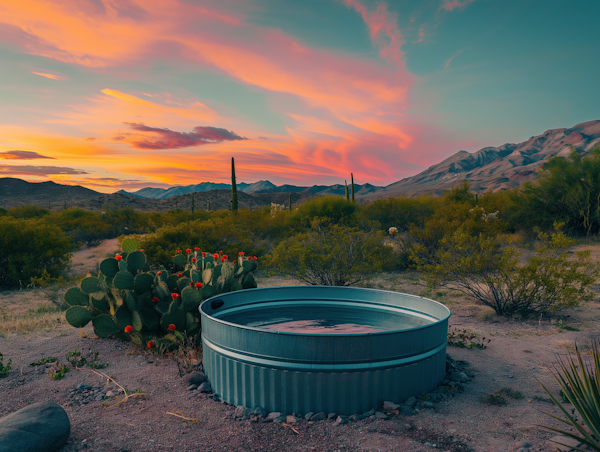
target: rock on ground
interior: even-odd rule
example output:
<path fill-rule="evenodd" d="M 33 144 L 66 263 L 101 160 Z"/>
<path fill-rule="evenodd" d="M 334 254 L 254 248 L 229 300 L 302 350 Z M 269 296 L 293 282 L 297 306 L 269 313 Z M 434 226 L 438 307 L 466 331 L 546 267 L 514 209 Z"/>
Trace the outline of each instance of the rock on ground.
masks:
<path fill-rule="evenodd" d="M 64 409 L 54 402 L 41 402 L 27 406 L 0 419 L 0 452 L 54 452 L 63 446 L 70 434 L 70 421 Z"/>

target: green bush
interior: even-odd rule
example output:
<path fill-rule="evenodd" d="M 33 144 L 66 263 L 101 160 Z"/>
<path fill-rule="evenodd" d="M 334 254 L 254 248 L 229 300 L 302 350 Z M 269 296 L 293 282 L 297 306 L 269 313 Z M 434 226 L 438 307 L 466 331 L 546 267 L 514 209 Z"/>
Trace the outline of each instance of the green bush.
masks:
<path fill-rule="evenodd" d="M 17 287 L 21 284 L 25 285 L 29 283 L 32 277 L 41 277 L 45 270 L 52 277 L 57 277 L 60 271 L 64 269 L 70 258 L 69 254 L 71 245 L 68 239 L 59 227 L 47 224 L 40 219 L 17 219 L 4 215 L 0 220 L 0 287 Z"/>
<path fill-rule="evenodd" d="M 521 204 L 519 214 L 519 220 L 522 226 L 532 227 L 537 226 L 545 230 L 550 229 L 555 222 L 565 222 L 567 233 L 586 236 L 600 232 L 600 149 L 596 148 L 590 155 L 584 157 L 574 150 L 568 158 L 558 157 L 553 157 L 544 166 L 538 182 L 525 184 L 520 197 Z"/>
<path fill-rule="evenodd" d="M 336 224 L 348 224 L 351 220 L 356 209 L 356 204 L 348 201 L 344 198 L 332 195 L 327 195 L 314 198 L 307 201 L 300 205 L 290 216 L 290 226 L 296 230 L 310 227 L 311 223 L 314 219 L 322 219 L 321 224 L 325 225 Z"/>
<path fill-rule="evenodd" d="M 383 234 L 379 232 L 366 233 L 346 226 L 334 225 L 324 228 L 313 222 L 314 227 L 308 232 L 298 234 L 281 242 L 274 250 L 269 260 L 272 267 L 295 278 L 312 285 L 349 286 L 369 279 L 389 264 L 392 258 L 392 251 L 391 247 L 383 245 Z"/>
<path fill-rule="evenodd" d="M 256 245 L 256 229 L 260 229 L 261 212 L 240 210 L 235 214 L 230 212 L 226 217 L 210 219 L 205 221 L 199 220 L 187 222 L 176 225 L 168 225 L 160 228 L 154 233 L 141 238 L 140 244 L 145 251 L 148 261 L 152 265 L 161 265 L 171 271 L 175 270 L 172 260 L 172 253 L 174 249 L 184 249 L 191 244 L 203 250 L 211 250 L 224 251 L 225 254 L 233 255 L 242 249 L 249 256 L 259 256 L 264 253 L 264 249 Z"/>
<path fill-rule="evenodd" d="M 23 207 L 18 207 L 7 210 L 7 214 L 15 218 L 25 218 L 23 219 L 39 218 L 43 217 L 49 214 L 49 210 L 35 206 L 21 206 Z"/>
<path fill-rule="evenodd" d="M 427 195 L 413 198 L 408 198 L 400 197 L 381 200 L 376 200 L 359 208 L 357 214 L 357 221 L 361 224 L 367 224 L 371 221 L 379 222 L 380 228 L 386 231 L 391 227 L 396 227 L 399 232 L 406 232 L 412 227 L 422 227 L 427 219 L 432 216 L 439 204 L 439 199 Z"/>
<path fill-rule="evenodd" d="M 450 236 L 442 239 L 440 246 L 429 261 L 417 257 L 418 269 L 424 273 L 423 277 L 430 286 L 446 286 L 454 288 L 484 304 L 492 308 L 499 314 L 528 314 L 534 312 L 555 311 L 593 299 L 593 294 L 589 289 L 600 273 L 600 266 L 592 261 L 589 250 L 575 252 L 574 257 L 564 252 L 573 242 L 559 229 L 560 225 L 556 225 L 556 231 L 550 235 L 543 233 L 539 235 L 540 240 L 535 247 L 535 255 L 531 257 L 525 265 L 519 265 L 519 254 L 512 246 L 501 246 L 493 236 L 481 235 L 474 237 L 460 227 Z"/>

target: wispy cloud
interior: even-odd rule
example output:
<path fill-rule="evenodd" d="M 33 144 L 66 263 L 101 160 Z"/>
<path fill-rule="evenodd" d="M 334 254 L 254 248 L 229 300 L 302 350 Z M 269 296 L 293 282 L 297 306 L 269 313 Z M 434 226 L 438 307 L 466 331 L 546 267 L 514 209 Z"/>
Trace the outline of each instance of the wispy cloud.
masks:
<path fill-rule="evenodd" d="M 442 4 L 439 9 L 443 9 L 447 11 L 452 11 L 455 9 L 461 9 L 474 2 L 476 0 L 465 0 L 461 1 L 457 0 L 442 0 Z"/>
<path fill-rule="evenodd" d="M 225 141 L 235 141 L 248 139 L 225 129 L 207 126 L 198 126 L 193 129 L 193 132 L 179 132 L 164 128 L 149 127 L 142 124 L 124 122 L 132 129 L 139 132 L 148 132 L 157 134 L 161 138 L 151 140 L 147 139 L 140 141 L 131 140 L 130 144 L 139 149 L 177 149 L 187 147 L 196 146 Z"/>
<path fill-rule="evenodd" d="M 71 78 L 61 75 L 52 74 L 48 73 L 34 72 L 32 70 L 32 74 L 38 75 L 49 79 L 56 80 L 72 80 Z"/>
<path fill-rule="evenodd" d="M 448 69 L 453 59 L 460 55 L 462 52 L 463 54 L 464 49 L 461 49 L 456 52 L 447 60 L 445 64 L 444 69 Z"/>
<path fill-rule="evenodd" d="M 12 151 L 0 152 L 0 159 L 11 160 L 23 160 L 44 159 L 53 159 L 53 157 L 44 156 L 33 151 L 11 150 Z"/>
<path fill-rule="evenodd" d="M 5 177 L 9 175 L 20 175 L 39 176 L 62 175 L 90 174 L 88 172 L 72 168 L 64 167 L 47 166 L 11 165 L 0 165 L 0 173 Z"/>
<path fill-rule="evenodd" d="M 403 64 L 403 60 L 404 54 L 400 48 L 405 41 L 397 24 L 397 17 L 395 13 L 389 13 L 386 2 L 379 2 L 375 9 L 367 8 L 361 1 L 355 0 L 340 0 L 347 6 L 360 13 L 366 25 L 367 25 L 372 42 L 378 46 L 381 57 L 386 60 L 391 61 L 397 64 Z"/>

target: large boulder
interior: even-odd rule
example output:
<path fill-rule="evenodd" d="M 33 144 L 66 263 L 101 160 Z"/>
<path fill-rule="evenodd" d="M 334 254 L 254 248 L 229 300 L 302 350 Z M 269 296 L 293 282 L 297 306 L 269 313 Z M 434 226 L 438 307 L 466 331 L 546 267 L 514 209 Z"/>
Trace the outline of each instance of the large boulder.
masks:
<path fill-rule="evenodd" d="M 12 413 L 0 419 L 0 452 L 54 452 L 61 448 L 67 440 L 70 434 L 70 422 L 67 414 L 64 409 L 54 402 L 39 402 Z"/>

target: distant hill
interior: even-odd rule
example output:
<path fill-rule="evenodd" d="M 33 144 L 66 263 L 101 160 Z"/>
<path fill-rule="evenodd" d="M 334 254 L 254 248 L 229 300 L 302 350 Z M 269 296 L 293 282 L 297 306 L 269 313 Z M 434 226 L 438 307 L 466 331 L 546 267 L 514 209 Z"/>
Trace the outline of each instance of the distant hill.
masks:
<path fill-rule="evenodd" d="M 84 187 L 58 184 L 50 181 L 37 183 L 31 183 L 20 179 L 12 178 L 0 178 L 0 206 L 7 208 L 15 207 L 25 205 L 37 205 L 41 207 L 52 208 L 58 206 L 62 206 L 64 202 L 74 203 L 96 198 L 102 194 L 95 191 Z"/>
<path fill-rule="evenodd" d="M 287 185 L 277 186 L 269 181 L 263 180 L 251 184 L 245 183 L 237 183 L 238 192 L 253 193 L 308 193 L 314 195 L 323 195 L 328 194 L 345 195 L 345 186 L 340 184 L 329 186 L 324 185 L 304 186 Z M 165 199 L 184 194 L 195 193 L 218 189 L 231 189 L 231 184 L 225 184 L 204 182 L 196 185 L 182 186 L 177 186 L 166 189 L 156 188 L 144 188 L 135 192 L 127 192 L 123 190 L 118 191 L 117 193 L 152 199 Z M 377 187 L 370 184 L 355 184 L 355 195 L 360 196 L 381 190 L 383 190 L 383 187 Z"/>
<path fill-rule="evenodd" d="M 486 147 L 474 153 L 461 151 L 420 173 L 387 186 L 383 190 L 373 193 L 370 197 L 377 198 L 392 196 L 413 196 L 425 193 L 438 195 L 458 185 L 466 179 L 473 191 L 482 193 L 488 190 L 496 190 L 519 186 L 526 181 L 536 179 L 538 175 L 537 171 L 551 155 L 567 156 L 572 152 L 570 146 L 585 154 L 600 146 L 600 119 L 575 125 L 571 128 L 551 129 L 522 143 L 514 144 L 507 144 L 497 147 Z"/>

